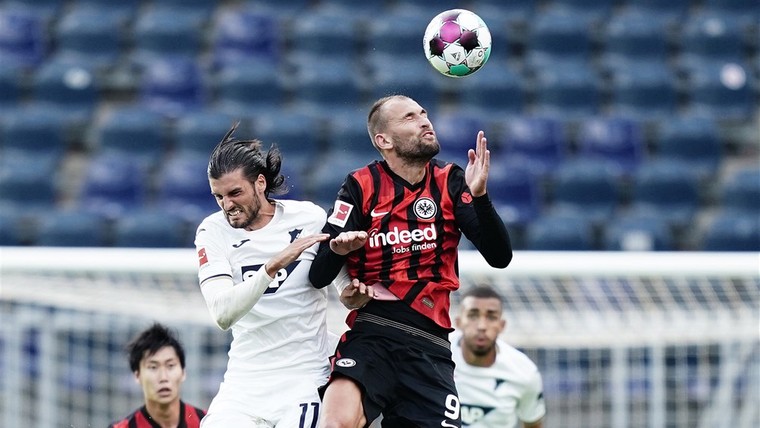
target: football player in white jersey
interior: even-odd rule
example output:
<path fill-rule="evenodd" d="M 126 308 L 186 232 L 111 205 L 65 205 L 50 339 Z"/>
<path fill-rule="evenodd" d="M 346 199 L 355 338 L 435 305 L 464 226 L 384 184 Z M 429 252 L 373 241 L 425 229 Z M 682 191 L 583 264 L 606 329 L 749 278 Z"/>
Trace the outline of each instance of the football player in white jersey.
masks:
<path fill-rule="evenodd" d="M 210 188 L 221 209 L 203 220 L 197 229 L 195 243 L 198 254 L 200 288 L 215 323 L 223 330 L 231 329 L 233 337 L 224 379 L 202 422 L 202 428 L 286 427 L 316 428 L 321 404 L 317 388 L 328 380 L 329 356 L 335 348 L 326 325 L 327 289 L 315 289 L 308 281 L 308 271 L 317 249 L 316 244 L 329 236 L 320 232 L 326 220 L 326 211 L 311 202 L 270 199 L 283 187 L 284 177 L 280 174 L 281 156 L 275 145 L 266 152 L 258 140 L 237 140 L 232 137 L 234 125 L 211 155 L 208 167 Z"/>
<path fill-rule="evenodd" d="M 498 338 L 507 324 L 502 317 L 502 298 L 492 287 L 478 286 L 464 292 L 455 321 L 457 330 L 452 336 L 452 352 L 455 363 L 455 380 L 461 404 L 462 427 L 478 428 L 516 427 L 519 419 L 525 428 L 541 428 L 545 410 L 541 375 L 536 365 L 523 353 Z"/>

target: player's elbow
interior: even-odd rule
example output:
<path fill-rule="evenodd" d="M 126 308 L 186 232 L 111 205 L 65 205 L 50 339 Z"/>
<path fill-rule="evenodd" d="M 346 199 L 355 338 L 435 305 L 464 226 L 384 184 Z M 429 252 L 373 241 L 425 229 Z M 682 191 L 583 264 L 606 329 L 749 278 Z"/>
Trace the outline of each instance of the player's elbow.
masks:
<path fill-rule="evenodd" d="M 491 267 L 502 269 L 507 267 L 511 263 L 513 256 L 513 252 L 510 250 L 508 250 L 503 254 L 498 257 L 493 257 L 487 261 Z"/>
<path fill-rule="evenodd" d="M 320 275 L 316 269 L 312 268 L 309 273 L 308 278 L 309 276 L 309 281 L 313 287 L 317 289 L 321 289 L 325 287 L 330 284 L 332 280 L 325 277 L 325 275 Z"/>
<path fill-rule="evenodd" d="M 223 331 L 225 331 L 229 330 L 234 323 L 233 320 L 232 320 L 227 317 L 215 317 L 214 320 L 217 327 Z"/>

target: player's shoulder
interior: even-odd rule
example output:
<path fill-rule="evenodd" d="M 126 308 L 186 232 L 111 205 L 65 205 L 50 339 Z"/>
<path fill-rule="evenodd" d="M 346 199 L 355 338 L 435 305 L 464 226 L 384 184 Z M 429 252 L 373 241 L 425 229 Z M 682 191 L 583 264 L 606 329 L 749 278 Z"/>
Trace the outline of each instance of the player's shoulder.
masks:
<path fill-rule="evenodd" d="M 511 345 L 500 339 L 498 339 L 497 344 L 499 351 L 497 355 L 497 362 L 500 364 L 516 368 L 520 371 L 530 372 L 537 371 L 538 369 L 537 365 L 523 352 Z"/>
<path fill-rule="evenodd" d="M 324 208 L 310 201 L 300 200 L 292 200 L 282 199 L 275 202 L 282 207 L 284 215 L 289 216 L 302 216 L 306 219 L 312 219 L 323 224 L 326 219 L 326 212 Z"/>
<path fill-rule="evenodd" d="M 219 228 L 217 227 L 228 225 L 223 212 L 220 210 L 209 215 L 202 220 L 198 227 L 198 231 L 202 228 Z"/>

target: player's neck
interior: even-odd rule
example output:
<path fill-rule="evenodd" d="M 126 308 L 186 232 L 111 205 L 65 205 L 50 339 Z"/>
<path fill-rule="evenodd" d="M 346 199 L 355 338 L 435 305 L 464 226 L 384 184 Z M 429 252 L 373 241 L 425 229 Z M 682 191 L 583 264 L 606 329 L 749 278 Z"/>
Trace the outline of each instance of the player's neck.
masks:
<path fill-rule="evenodd" d="M 260 229 L 264 227 L 269 224 L 273 218 L 276 210 L 275 203 L 272 201 L 268 201 L 262 205 L 255 219 L 249 226 L 245 228 L 248 231 L 252 231 Z"/>
<path fill-rule="evenodd" d="M 462 349 L 463 358 L 467 364 L 477 367 L 488 367 L 492 366 L 495 362 L 496 358 L 496 352 L 495 348 L 493 349 L 485 355 L 477 355 L 469 350 L 465 348 Z"/>
<path fill-rule="evenodd" d="M 179 426 L 180 420 L 180 401 L 179 399 L 165 404 L 150 401 L 146 403 L 146 408 L 150 416 L 157 424 L 163 428 L 175 428 Z"/>

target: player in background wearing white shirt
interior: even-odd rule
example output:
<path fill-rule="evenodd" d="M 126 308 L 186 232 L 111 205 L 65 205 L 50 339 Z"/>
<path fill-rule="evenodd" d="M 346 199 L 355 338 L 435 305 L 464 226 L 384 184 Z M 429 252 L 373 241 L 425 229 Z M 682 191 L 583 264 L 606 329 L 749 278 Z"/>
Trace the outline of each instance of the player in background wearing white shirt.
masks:
<path fill-rule="evenodd" d="M 321 230 L 326 220 L 326 211 L 311 202 L 270 199 L 282 190 L 284 178 L 280 173 L 281 157 L 276 145 L 264 152 L 258 140 L 237 140 L 232 137 L 234 125 L 211 155 L 208 167 L 210 188 L 221 209 L 203 220 L 197 229 L 195 243 L 199 259 L 199 280 L 202 293 L 215 323 L 223 330 L 231 329 L 233 337 L 224 379 L 202 422 L 202 428 L 261 428 L 265 427 L 312 428 L 317 424 L 321 403 L 316 389 L 327 381 L 330 356 L 334 348 L 326 325 L 327 289 L 316 289 L 309 283 L 308 272 L 317 248 L 315 244 L 328 238 Z"/>
<path fill-rule="evenodd" d="M 452 357 L 456 364 L 454 376 L 461 404 L 462 426 L 476 428 L 516 427 L 519 419 L 525 428 L 541 428 L 545 409 L 541 376 L 536 365 L 523 353 L 498 338 L 507 324 L 502 317 L 503 308 L 501 296 L 491 287 L 477 286 L 466 291 L 462 296 L 455 322 L 456 332 L 452 334 Z"/>

